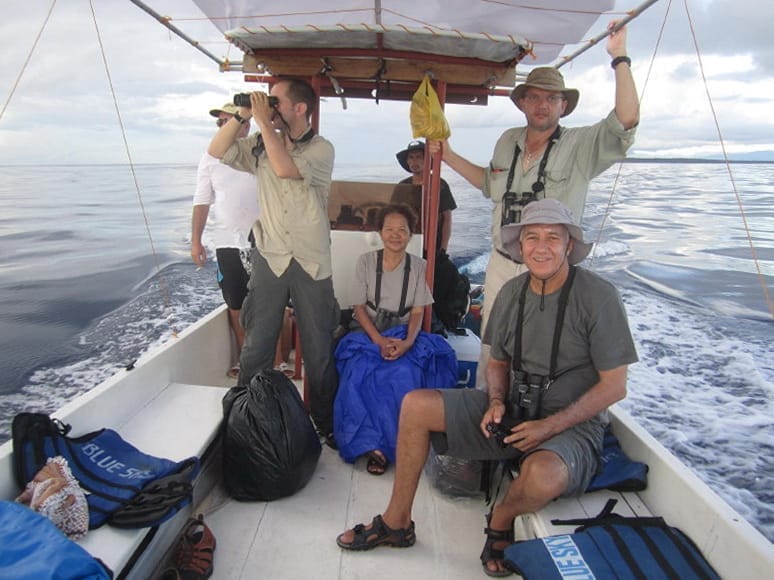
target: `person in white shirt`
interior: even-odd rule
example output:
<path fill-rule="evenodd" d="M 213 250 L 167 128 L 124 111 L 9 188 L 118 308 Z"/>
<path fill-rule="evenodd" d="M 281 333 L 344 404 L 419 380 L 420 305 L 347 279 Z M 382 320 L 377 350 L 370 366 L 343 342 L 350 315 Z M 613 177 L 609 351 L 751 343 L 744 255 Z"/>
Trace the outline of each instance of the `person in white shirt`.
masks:
<path fill-rule="evenodd" d="M 244 330 L 240 323 L 240 311 L 246 294 L 249 277 L 249 253 L 251 244 L 248 238 L 253 225 L 260 215 L 259 203 L 255 190 L 255 178 L 251 175 L 234 169 L 221 163 L 218 159 L 205 152 L 198 165 L 196 189 L 193 200 L 191 255 L 195 265 L 202 267 L 207 261 L 207 252 L 202 242 L 202 236 L 209 219 L 209 233 L 216 249 L 217 277 L 224 300 L 228 307 L 229 323 L 235 338 L 238 356 L 244 342 Z M 239 109 L 229 102 L 222 106 L 211 110 L 209 114 L 217 118 L 217 127 L 223 126 Z M 248 135 L 251 124 L 247 122 L 241 126 L 239 137 Z M 236 365 L 227 372 L 230 377 L 238 376 L 240 366 Z"/>

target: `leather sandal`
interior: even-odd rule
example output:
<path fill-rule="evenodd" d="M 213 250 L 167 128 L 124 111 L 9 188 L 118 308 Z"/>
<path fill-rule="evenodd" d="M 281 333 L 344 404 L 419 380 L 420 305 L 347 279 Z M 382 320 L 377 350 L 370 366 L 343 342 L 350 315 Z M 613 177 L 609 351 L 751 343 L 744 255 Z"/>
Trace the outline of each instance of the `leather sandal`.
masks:
<path fill-rule="evenodd" d="M 367 458 L 367 462 L 366 469 L 369 474 L 379 476 L 384 474 L 389 464 L 389 462 L 380 452 L 372 451 L 366 454 Z"/>
<path fill-rule="evenodd" d="M 491 577 L 506 577 L 512 575 L 513 571 L 507 569 L 499 570 L 490 570 L 486 564 L 496 561 L 504 562 L 504 550 L 505 546 L 499 549 L 494 548 L 494 544 L 498 542 L 506 542 L 508 545 L 514 542 L 514 538 L 513 521 L 508 530 L 496 530 L 489 527 L 491 516 L 491 512 L 487 517 L 487 527 L 483 530 L 486 535 L 486 539 L 484 547 L 480 557 L 484 572 Z"/>
<path fill-rule="evenodd" d="M 407 528 L 392 529 L 385 524 L 381 515 L 376 515 L 372 521 L 370 527 L 366 528 L 364 524 L 358 524 L 353 528 L 354 536 L 351 542 L 345 542 L 341 539 L 343 534 L 338 536 L 336 542 L 342 548 L 355 551 L 365 551 L 381 546 L 403 548 L 413 546 L 416 540 L 414 524 L 413 520 Z"/>

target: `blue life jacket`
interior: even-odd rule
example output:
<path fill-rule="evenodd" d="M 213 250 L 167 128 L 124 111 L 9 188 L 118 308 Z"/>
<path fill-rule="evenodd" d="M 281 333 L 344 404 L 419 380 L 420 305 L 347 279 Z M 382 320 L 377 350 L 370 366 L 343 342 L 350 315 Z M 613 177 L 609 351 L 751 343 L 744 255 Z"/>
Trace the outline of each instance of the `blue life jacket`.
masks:
<path fill-rule="evenodd" d="M 13 419 L 12 430 L 15 475 L 18 485 L 23 488 L 45 464 L 49 457 L 61 456 L 66 459 L 73 475 L 85 492 L 89 508 L 89 529 L 97 528 L 107 522 L 118 527 L 138 528 L 157 525 L 170 518 L 182 507 L 190 503 L 192 491 L 191 482 L 199 470 L 199 458 L 193 457 L 177 462 L 145 454 L 126 441 L 115 430 L 103 429 L 75 438 L 67 437 L 71 427 L 40 413 L 19 413 Z"/>
<path fill-rule="evenodd" d="M 509 569 L 522 575 L 525 580 L 560 580 L 570 578 L 577 580 L 595 579 L 600 580 L 629 579 L 719 580 L 721 579 L 688 536 L 678 529 L 667 525 L 661 517 L 624 517 L 611 512 L 617 500 L 609 500 L 605 507 L 597 517 L 574 520 L 552 520 L 553 524 L 580 525 L 574 533 L 516 542 L 505 548 L 505 564 Z"/>

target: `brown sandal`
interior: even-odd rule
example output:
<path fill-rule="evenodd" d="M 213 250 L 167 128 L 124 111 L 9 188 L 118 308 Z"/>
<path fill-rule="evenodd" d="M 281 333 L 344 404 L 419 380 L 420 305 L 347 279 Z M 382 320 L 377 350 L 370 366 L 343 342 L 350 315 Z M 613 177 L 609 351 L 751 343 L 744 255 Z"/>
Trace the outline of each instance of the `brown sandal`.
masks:
<path fill-rule="evenodd" d="M 354 536 L 351 542 L 344 542 L 341 538 L 343 534 L 339 535 L 336 541 L 338 546 L 347 550 L 360 551 L 370 550 L 379 546 L 402 548 L 413 546 L 416 540 L 414 524 L 413 520 L 407 528 L 392 529 L 385 524 L 381 515 L 376 515 L 372 521 L 370 527 L 366 529 L 365 524 L 358 524 L 353 528 Z"/>

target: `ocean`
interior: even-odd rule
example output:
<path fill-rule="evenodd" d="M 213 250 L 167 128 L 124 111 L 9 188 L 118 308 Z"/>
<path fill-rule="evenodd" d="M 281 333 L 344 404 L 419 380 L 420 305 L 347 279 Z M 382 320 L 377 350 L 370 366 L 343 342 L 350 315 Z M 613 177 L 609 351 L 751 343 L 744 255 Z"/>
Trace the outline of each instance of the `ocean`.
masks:
<path fill-rule="evenodd" d="M 731 167 L 740 198 L 736 199 L 725 165 L 692 163 L 627 163 L 610 169 L 593 182 L 584 219 L 586 238 L 598 242 L 586 265 L 615 283 L 621 290 L 641 360 L 629 369 L 629 396 L 620 405 L 766 536 L 774 541 L 774 324 L 771 307 L 774 272 L 774 164 L 739 164 Z M 95 385 L 221 304 L 213 262 L 198 270 L 189 257 L 191 201 L 197 168 L 193 165 L 138 165 L 133 171 L 126 165 L 0 168 L 0 442 L 9 439 L 11 418 L 22 410 L 50 412 Z M 446 167 L 443 173 L 457 201 L 449 254 L 474 283 L 482 283 L 490 246 L 490 202 Z M 398 166 L 341 166 L 337 168 L 334 178 L 394 182 L 405 176 Z"/>

